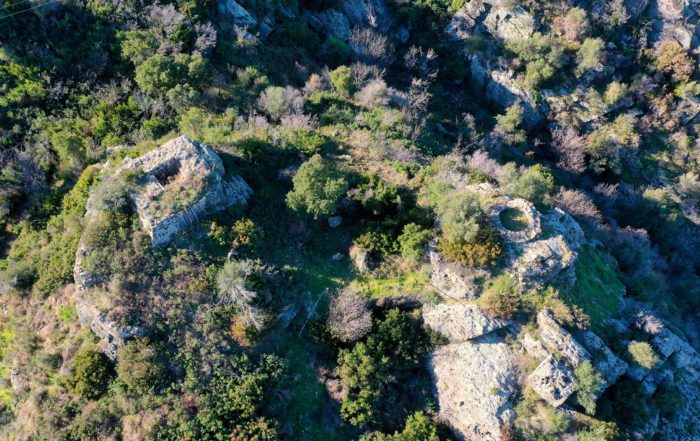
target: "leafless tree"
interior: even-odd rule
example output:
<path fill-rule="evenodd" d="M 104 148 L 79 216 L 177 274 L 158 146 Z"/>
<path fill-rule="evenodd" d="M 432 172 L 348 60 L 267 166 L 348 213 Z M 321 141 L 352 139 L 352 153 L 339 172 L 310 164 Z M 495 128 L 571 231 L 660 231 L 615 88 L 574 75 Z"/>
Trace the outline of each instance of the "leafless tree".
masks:
<path fill-rule="evenodd" d="M 437 59 L 437 53 L 430 47 L 426 52 L 421 48 L 412 45 L 404 56 L 404 61 L 405 65 L 409 70 L 417 72 L 422 79 L 433 79 L 437 76 L 438 70 L 436 65 Z"/>
<path fill-rule="evenodd" d="M 350 37 L 349 44 L 357 60 L 363 63 L 383 67 L 389 66 L 394 61 L 394 50 L 393 46 L 385 35 L 380 34 L 369 28 L 354 28 Z"/>
<path fill-rule="evenodd" d="M 479 170 L 496 180 L 500 174 L 501 165 L 495 160 L 491 158 L 485 150 L 478 150 L 467 158 L 467 166 L 471 169 Z"/>
<path fill-rule="evenodd" d="M 581 191 L 566 189 L 563 186 L 551 201 L 556 206 L 567 212 L 579 220 L 585 222 L 591 226 L 595 227 L 602 222 L 603 218 L 602 214 L 589 196 Z"/>
<path fill-rule="evenodd" d="M 370 65 L 360 62 L 356 62 L 351 65 L 351 68 L 355 84 L 358 88 L 362 88 L 370 82 L 376 80 L 380 80 L 384 78 L 385 74 L 385 70 L 375 65 Z"/>
<path fill-rule="evenodd" d="M 586 145 L 586 141 L 585 137 L 579 135 L 573 128 L 569 127 L 564 128 L 558 127 L 552 131 L 552 146 L 559 156 L 559 160 L 558 165 L 562 168 L 573 173 L 581 173 L 585 171 L 586 167 L 585 153 Z"/>
<path fill-rule="evenodd" d="M 328 325 L 331 333 L 343 342 L 351 342 L 359 340 L 371 330 L 372 324 L 372 314 L 367 301 L 351 291 L 346 289 L 340 292 L 331 302 L 328 320 Z"/>
<path fill-rule="evenodd" d="M 370 108 L 387 105 L 389 101 L 388 94 L 388 88 L 385 82 L 379 78 L 370 82 L 361 89 L 356 95 L 356 100 L 363 106 Z"/>
<path fill-rule="evenodd" d="M 195 50 L 202 55 L 207 55 L 216 46 L 217 40 L 217 33 L 211 23 L 207 22 L 208 23 L 197 23 L 194 25 L 194 29 L 197 36 L 195 44 Z"/>
<path fill-rule="evenodd" d="M 307 115 L 300 112 L 294 112 L 296 113 L 289 114 L 282 117 L 280 121 L 282 126 L 285 127 L 299 128 L 312 129 L 317 128 L 319 124 L 318 118 L 312 115 Z"/>

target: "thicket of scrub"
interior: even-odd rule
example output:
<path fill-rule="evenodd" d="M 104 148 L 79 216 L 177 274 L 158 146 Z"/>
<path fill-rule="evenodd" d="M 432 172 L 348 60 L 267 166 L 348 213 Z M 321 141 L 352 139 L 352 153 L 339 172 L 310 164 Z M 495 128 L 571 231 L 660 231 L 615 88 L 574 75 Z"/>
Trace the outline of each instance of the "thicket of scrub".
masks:
<path fill-rule="evenodd" d="M 274 14 L 276 27 L 267 38 L 253 38 L 220 14 L 214 0 L 155 2 L 148 0 L 58 2 L 29 11 L 25 2 L 0 1 L 0 292 L 5 313 L 0 319 L 0 395 L 5 433 L 66 440 L 129 438 L 136 433 L 148 439 L 353 439 L 438 440 L 450 436 L 438 422 L 422 357 L 440 341 L 423 328 L 418 312 L 398 308 L 386 297 L 411 296 L 430 302 L 437 295 L 428 283 L 425 247 L 437 235 L 445 258 L 495 275 L 484 283 L 483 307 L 495 315 L 515 317 L 551 307 L 568 326 L 601 328 L 622 294 L 652 305 L 680 329 L 699 305 L 697 210 L 700 203 L 698 124 L 681 122 L 684 108 L 700 96 L 696 59 L 675 41 L 649 44 L 643 22 L 628 19 L 620 0 L 587 10 L 552 1 L 530 6 L 543 20 L 543 27 L 529 38 L 502 41 L 477 35 L 468 42 L 471 52 L 503 56 L 523 87 L 539 100 L 550 89 L 571 90 L 569 105 L 546 116 L 549 124 L 529 128 L 520 105 L 498 109 L 472 89 L 467 65 L 442 29 L 463 3 L 426 0 L 388 5 L 397 20 L 411 31 L 405 44 L 370 29 L 354 28 L 348 42 L 318 33 L 299 18 L 288 18 L 280 10 L 324 10 L 334 2 L 240 2 L 257 16 Z M 214 147 L 230 174 L 240 174 L 256 192 L 247 210 L 226 210 L 196 223 L 165 250 L 153 251 L 124 192 L 95 164 L 140 155 L 180 133 Z M 449 173 L 467 174 L 471 183 L 492 183 L 544 210 L 558 206 L 572 214 L 603 247 L 582 249 L 576 266 L 577 284 L 571 288 L 552 287 L 523 296 L 510 278 L 500 274 L 505 244 L 488 222 L 478 195 L 450 189 Z M 145 325 L 150 334 L 121 348 L 116 366 L 99 352 L 97 339 L 77 322 L 71 267 L 82 234 L 100 249 L 90 262 L 108 281 L 90 297 L 124 323 Z M 644 419 L 650 405 L 672 414 L 667 393 L 635 409 L 626 397 L 640 395 L 635 385 L 625 381 L 604 397 L 605 421 L 592 419 L 577 429 L 580 439 L 614 439 Z M 584 368 L 577 373 L 589 389 L 578 394 L 581 408 L 596 415 L 590 398 L 597 380 Z M 85 202 L 92 191 L 103 209 L 99 222 L 83 224 Z M 556 411 L 536 435 L 545 439 L 568 429 Z M 369 273 L 354 272 L 346 255 L 351 246 L 366 253 Z M 641 365 L 655 362 L 646 342 L 633 340 L 628 350 Z M 12 389 L 8 383 L 15 363 L 30 381 Z M 525 399 L 518 415 L 538 415 L 535 402 Z M 338 228 L 328 227 L 328 216 L 340 214 L 343 220 Z"/>

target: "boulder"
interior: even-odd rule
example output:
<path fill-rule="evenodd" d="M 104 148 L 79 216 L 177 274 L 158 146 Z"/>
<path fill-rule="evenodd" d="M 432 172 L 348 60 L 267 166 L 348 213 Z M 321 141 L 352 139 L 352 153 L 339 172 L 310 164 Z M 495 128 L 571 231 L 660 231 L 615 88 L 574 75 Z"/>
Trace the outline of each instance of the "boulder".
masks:
<path fill-rule="evenodd" d="M 431 268 L 431 285 L 444 297 L 448 299 L 476 299 L 481 294 L 481 290 L 476 280 L 487 275 L 486 271 L 478 269 L 467 268 L 457 263 L 451 262 L 447 262 L 437 250 L 437 243 L 435 240 L 429 243 L 428 249 Z"/>
<path fill-rule="evenodd" d="M 328 218 L 328 224 L 330 228 L 335 228 L 339 227 L 342 223 L 342 217 L 340 216 L 332 216 Z"/>
<path fill-rule="evenodd" d="M 584 361 L 591 360 L 591 355 L 579 342 L 574 339 L 570 333 L 559 325 L 554 319 L 549 311 L 543 310 L 537 316 L 537 321 L 539 326 L 540 336 L 540 340 L 551 354 L 557 354 L 572 367 L 577 367 Z"/>
<path fill-rule="evenodd" d="M 474 340 L 440 347 L 429 356 L 428 367 L 434 382 L 439 408 L 439 416 L 450 425 L 458 438 L 469 441 L 499 441 L 502 427 L 510 427 L 514 419 L 512 400 L 517 388 L 517 378 L 513 354 L 507 344 L 497 336 L 490 334 Z"/>
<path fill-rule="evenodd" d="M 331 35 L 343 41 L 348 41 L 351 34 L 351 27 L 347 17 L 340 12 L 332 8 L 319 12 L 305 11 L 302 16 L 312 29 L 323 35 Z"/>
<path fill-rule="evenodd" d="M 628 364 L 617 356 L 606 346 L 601 338 L 591 331 L 583 331 L 577 334 L 577 338 L 592 356 L 592 362 L 597 371 L 602 375 L 606 383 L 606 387 L 615 383 L 625 372 L 628 368 Z"/>
<path fill-rule="evenodd" d="M 371 257 L 368 252 L 354 245 L 352 245 L 349 251 L 349 255 L 354 266 L 356 270 L 360 273 L 369 273 L 372 269 L 373 263 Z"/>
<path fill-rule="evenodd" d="M 254 28 L 257 24 L 257 20 L 244 8 L 234 0 L 221 0 L 218 4 L 218 9 L 221 14 L 230 18 L 234 25 L 246 28 Z"/>
<path fill-rule="evenodd" d="M 550 354 L 527 378 L 528 385 L 543 399 L 555 408 L 564 403 L 575 390 L 576 385 L 573 372 L 565 365 Z"/>
<path fill-rule="evenodd" d="M 453 40 L 464 40 L 480 32 L 485 32 L 497 38 L 504 40 L 529 37 L 534 33 L 536 26 L 534 17 L 524 8 L 516 3 L 494 0 L 469 0 L 455 14 L 447 26 L 446 30 Z"/>
<path fill-rule="evenodd" d="M 483 313 L 477 306 L 455 302 L 453 303 L 427 304 L 423 305 L 422 312 L 424 322 L 432 329 L 453 343 L 458 343 L 473 339 L 489 333 L 495 330 L 503 328 L 509 325 L 510 321 L 496 318 L 492 318 Z"/>
<path fill-rule="evenodd" d="M 521 343 L 526 352 L 531 356 L 541 361 L 549 355 L 548 351 L 546 349 L 541 342 L 530 334 L 528 332 L 522 336 Z"/>

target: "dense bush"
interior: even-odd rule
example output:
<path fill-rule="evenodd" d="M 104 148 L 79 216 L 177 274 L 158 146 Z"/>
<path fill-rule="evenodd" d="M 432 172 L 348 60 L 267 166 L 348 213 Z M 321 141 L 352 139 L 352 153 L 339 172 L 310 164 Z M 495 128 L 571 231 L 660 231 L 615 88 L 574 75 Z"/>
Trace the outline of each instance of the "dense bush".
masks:
<path fill-rule="evenodd" d="M 287 203 L 292 210 L 308 214 L 315 219 L 331 215 L 337 208 L 339 199 L 347 192 L 348 188 L 347 182 L 340 171 L 335 168 L 329 161 L 325 160 L 319 155 L 314 155 L 306 162 L 302 164 L 293 179 L 294 188 L 287 196 Z"/>
<path fill-rule="evenodd" d="M 429 240 L 433 237 L 434 233 L 432 230 L 424 228 L 414 223 L 410 223 L 404 226 L 402 234 L 398 238 L 401 254 L 403 258 L 412 261 L 418 261 L 425 253 L 426 246 Z"/>
<path fill-rule="evenodd" d="M 138 396 L 155 393 L 168 383 L 168 375 L 164 361 L 164 357 L 161 353 L 161 348 L 147 338 L 128 341 L 118 352 L 118 361 L 116 369 L 118 379 L 124 386 L 129 393 Z"/>
<path fill-rule="evenodd" d="M 94 399 L 98 398 L 106 392 L 113 375 L 113 369 L 109 359 L 101 352 L 89 347 L 84 347 L 73 357 L 73 366 L 71 375 L 69 382 L 73 391 L 79 395 L 89 399 Z"/>
<path fill-rule="evenodd" d="M 653 368 L 660 360 L 649 343 L 636 341 L 629 342 L 628 349 L 629 353 L 633 361 L 639 365 L 648 369 Z"/>
<path fill-rule="evenodd" d="M 575 368 L 576 386 L 576 402 L 590 415 L 595 414 L 596 408 L 596 401 L 603 388 L 604 380 L 601 374 L 597 372 L 591 362 L 585 361 Z"/>

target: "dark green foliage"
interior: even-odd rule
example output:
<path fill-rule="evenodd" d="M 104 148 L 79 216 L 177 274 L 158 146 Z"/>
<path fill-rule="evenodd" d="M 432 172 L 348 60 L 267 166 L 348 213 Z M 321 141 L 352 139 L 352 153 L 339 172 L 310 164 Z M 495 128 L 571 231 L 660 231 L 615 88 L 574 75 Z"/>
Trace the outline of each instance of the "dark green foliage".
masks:
<path fill-rule="evenodd" d="M 69 382 L 73 391 L 78 395 L 82 396 L 89 399 L 94 399 L 98 398 L 105 393 L 110 382 L 113 376 L 113 369 L 109 360 L 103 353 L 89 347 L 85 347 L 77 353 L 73 359 L 73 365 L 72 372 Z"/>
<path fill-rule="evenodd" d="M 166 426 L 158 433 L 157 440 L 168 440 L 195 439 L 210 441 L 223 441 L 231 439 L 233 434 L 248 436 L 239 439 L 261 440 L 276 439 L 278 435 L 275 422 L 260 416 L 270 399 L 274 397 L 276 382 L 282 377 L 284 366 L 282 361 L 274 356 L 264 356 L 255 361 L 245 354 L 232 356 L 230 367 L 225 370 L 217 370 L 209 382 L 198 385 L 200 401 L 196 406 L 192 403 L 182 400 L 167 422 Z"/>
<path fill-rule="evenodd" d="M 116 369 L 118 379 L 125 387 L 129 394 L 139 396 L 156 392 L 168 383 L 168 375 L 162 350 L 158 345 L 146 338 L 129 341 L 118 351 L 118 361 Z"/>
<path fill-rule="evenodd" d="M 392 308 L 387 314 L 385 319 L 375 322 L 375 328 L 365 341 L 359 342 L 350 350 L 342 350 L 339 355 L 339 372 L 344 384 L 349 390 L 349 395 L 341 407 L 341 414 L 345 420 L 354 425 L 361 427 L 379 425 L 385 415 L 395 411 L 396 400 L 400 398 L 400 393 L 403 383 L 408 381 L 419 366 L 421 357 L 428 348 L 428 339 L 422 330 L 418 321 L 408 314 Z M 415 396 L 411 405 L 420 404 L 415 402 Z"/>
<path fill-rule="evenodd" d="M 314 155 L 306 162 L 302 164 L 293 179 L 294 188 L 287 196 L 287 202 L 290 208 L 295 211 L 308 214 L 315 219 L 331 215 L 337 208 L 339 199 L 347 192 L 348 188 L 347 182 L 340 171 L 335 168 L 333 164 L 325 160 L 319 155 Z"/>
<path fill-rule="evenodd" d="M 604 384 L 604 380 L 602 376 L 594 367 L 591 362 L 585 361 L 575 369 L 576 385 L 576 402 L 590 415 L 594 415 L 596 410 L 596 402 L 598 395 L 602 392 L 602 388 Z"/>

